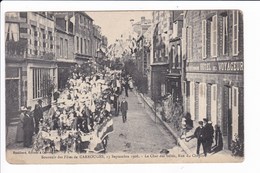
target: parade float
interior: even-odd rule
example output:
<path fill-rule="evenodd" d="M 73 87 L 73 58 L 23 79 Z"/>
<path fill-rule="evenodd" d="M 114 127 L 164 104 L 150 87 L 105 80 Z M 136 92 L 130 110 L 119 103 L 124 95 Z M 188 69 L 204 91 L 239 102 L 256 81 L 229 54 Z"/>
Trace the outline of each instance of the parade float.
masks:
<path fill-rule="evenodd" d="M 58 94 L 58 98 L 52 102 L 52 106 L 49 111 L 40 122 L 40 132 L 35 136 L 32 150 L 37 152 L 46 153 L 64 152 L 91 153 L 98 153 L 106 151 L 108 140 L 108 135 L 113 132 L 113 126 L 112 111 L 115 99 L 113 98 L 117 97 L 118 89 L 116 79 L 120 78 L 120 71 L 112 71 L 109 69 L 105 69 L 100 73 L 93 71 L 93 67 L 87 65 L 81 66 L 76 65 L 74 69 L 71 70 L 71 76 L 68 80 L 68 84 L 66 88 Z"/>

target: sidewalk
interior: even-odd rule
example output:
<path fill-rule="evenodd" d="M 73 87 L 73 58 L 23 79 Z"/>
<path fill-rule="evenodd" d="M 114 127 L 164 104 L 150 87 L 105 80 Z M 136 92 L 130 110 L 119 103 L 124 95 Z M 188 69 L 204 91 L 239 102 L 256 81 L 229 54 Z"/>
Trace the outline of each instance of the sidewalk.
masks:
<path fill-rule="evenodd" d="M 181 139 L 180 136 L 180 131 L 175 130 L 174 128 L 174 124 L 172 123 L 168 123 L 162 120 L 160 113 L 157 111 L 156 115 L 158 119 L 167 129 L 173 136 L 176 140 L 178 144 L 184 151 L 187 155 L 191 155 L 192 156 L 196 155 L 197 141 L 195 138 L 187 142 L 185 139 Z M 243 158 L 239 157 L 235 157 L 231 155 L 231 151 L 227 150 L 223 150 L 213 154 L 209 154 L 208 157 L 212 158 L 214 161 L 214 158 L 218 159 L 221 158 L 230 162 L 242 162 L 243 160 Z M 154 107 L 154 102 L 148 97 L 143 95 L 143 94 L 136 92 L 134 93 L 137 94 L 142 98 L 146 105 L 148 105 L 150 109 L 154 112 L 155 112 Z M 186 136 L 190 136 L 193 135 L 195 130 L 198 125 L 195 121 L 194 124 L 194 128 L 189 131 Z M 202 146 L 201 145 L 200 151 L 201 155 L 203 153 L 202 148 Z M 223 160 L 219 161 L 222 162 Z M 214 142 L 213 145 L 214 147 Z M 215 160 L 218 161 L 220 160 Z"/>

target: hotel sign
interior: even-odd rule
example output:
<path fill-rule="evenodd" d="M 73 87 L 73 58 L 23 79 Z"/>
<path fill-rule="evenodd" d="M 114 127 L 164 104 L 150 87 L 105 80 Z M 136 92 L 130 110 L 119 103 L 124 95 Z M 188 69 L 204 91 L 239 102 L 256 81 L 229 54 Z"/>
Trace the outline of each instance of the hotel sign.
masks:
<path fill-rule="evenodd" d="M 244 69 L 244 64 L 242 60 L 238 61 L 226 61 L 208 62 L 188 62 L 186 67 L 186 71 L 189 72 L 208 72 L 225 73 L 242 73 Z"/>

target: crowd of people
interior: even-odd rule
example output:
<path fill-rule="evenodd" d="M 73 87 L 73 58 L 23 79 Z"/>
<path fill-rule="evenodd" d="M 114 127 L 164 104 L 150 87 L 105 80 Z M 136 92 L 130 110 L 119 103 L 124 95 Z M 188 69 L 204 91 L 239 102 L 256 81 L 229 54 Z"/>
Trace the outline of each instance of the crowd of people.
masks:
<path fill-rule="evenodd" d="M 128 89 L 133 90 L 133 85 L 131 77 L 127 75 L 122 75 L 121 71 L 115 71 L 107 70 L 106 73 L 98 73 L 90 75 L 87 75 L 79 73 L 73 73 L 71 78 L 68 79 L 67 87 L 61 91 L 56 91 L 53 95 L 53 100 L 50 108 L 47 113 L 44 113 L 42 105 L 42 100 L 39 100 L 32 112 L 30 107 L 22 107 L 20 116 L 21 122 L 17 132 L 17 141 L 19 142 L 24 141 L 24 147 L 32 147 L 33 142 L 32 138 L 34 134 L 38 134 L 42 131 L 48 132 L 53 131 L 57 131 L 61 133 L 64 131 L 71 131 L 80 132 L 86 134 L 98 130 L 95 128 L 113 117 L 111 116 L 118 116 L 121 111 L 122 114 L 123 122 L 126 122 L 127 118 L 128 103 L 125 99 L 128 95 Z M 119 97 L 124 90 L 126 95 L 122 97 L 122 101 L 120 104 Z"/>

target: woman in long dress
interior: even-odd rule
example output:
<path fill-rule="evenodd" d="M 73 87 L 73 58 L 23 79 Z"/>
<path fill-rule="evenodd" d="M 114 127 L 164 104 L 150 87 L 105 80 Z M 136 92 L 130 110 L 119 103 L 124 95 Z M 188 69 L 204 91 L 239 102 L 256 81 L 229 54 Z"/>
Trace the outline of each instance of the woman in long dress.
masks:
<path fill-rule="evenodd" d="M 24 136 L 23 123 L 26 110 L 27 110 L 26 107 L 22 106 L 21 108 L 20 119 L 19 123 L 17 127 L 16 140 L 16 142 L 23 142 L 24 138 Z"/>

